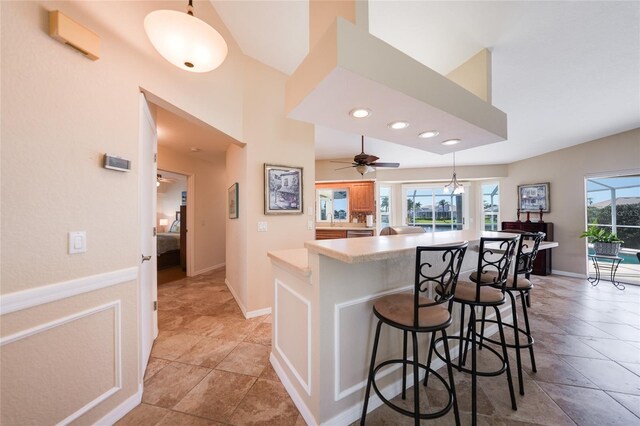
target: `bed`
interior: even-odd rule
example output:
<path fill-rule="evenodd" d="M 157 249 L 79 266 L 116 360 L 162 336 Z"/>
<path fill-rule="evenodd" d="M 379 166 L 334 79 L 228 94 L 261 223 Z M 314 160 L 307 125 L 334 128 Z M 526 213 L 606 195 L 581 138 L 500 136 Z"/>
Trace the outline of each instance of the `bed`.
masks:
<path fill-rule="evenodd" d="M 180 220 L 178 219 L 173 222 L 169 229 L 169 232 L 161 233 L 157 233 L 157 268 L 162 269 L 176 266 L 181 264 L 180 249 Z"/>

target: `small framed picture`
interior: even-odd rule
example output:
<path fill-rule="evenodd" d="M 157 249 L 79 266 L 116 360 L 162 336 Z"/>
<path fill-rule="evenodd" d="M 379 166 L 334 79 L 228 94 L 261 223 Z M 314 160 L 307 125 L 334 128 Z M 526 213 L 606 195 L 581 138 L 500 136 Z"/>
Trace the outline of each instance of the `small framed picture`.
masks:
<path fill-rule="evenodd" d="M 303 214 L 303 184 L 302 180 L 303 172 L 303 168 L 299 167 L 281 166 L 264 164 L 264 184 L 265 188 L 264 203 L 264 214 Z"/>
<path fill-rule="evenodd" d="M 234 183 L 228 190 L 228 213 L 229 219 L 237 219 L 239 216 L 239 183 Z"/>
<path fill-rule="evenodd" d="M 550 201 L 549 183 L 541 183 L 535 184 L 518 185 L 518 207 L 521 212 L 539 212 L 541 211 L 547 213 L 550 211 Z"/>

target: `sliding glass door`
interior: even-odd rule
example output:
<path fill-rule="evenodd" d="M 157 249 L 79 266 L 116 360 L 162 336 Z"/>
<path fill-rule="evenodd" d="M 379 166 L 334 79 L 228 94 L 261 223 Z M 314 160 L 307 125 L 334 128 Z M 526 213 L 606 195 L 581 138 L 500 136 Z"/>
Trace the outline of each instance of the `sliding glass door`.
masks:
<path fill-rule="evenodd" d="M 602 177 L 586 178 L 586 202 L 587 226 L 594 226 L 615 234 L 624 241 L 619 255 L 622 259 L 616 278 L 626 282 L 640 283 L 640 262 L 638 258 L 640 251 L 640 175 L 630 175 L 626 176 Z M 593 248 L 589 247 L 589 254 L 593 254 Z M 592 264 L 589 269 L 593 269 Z"/>

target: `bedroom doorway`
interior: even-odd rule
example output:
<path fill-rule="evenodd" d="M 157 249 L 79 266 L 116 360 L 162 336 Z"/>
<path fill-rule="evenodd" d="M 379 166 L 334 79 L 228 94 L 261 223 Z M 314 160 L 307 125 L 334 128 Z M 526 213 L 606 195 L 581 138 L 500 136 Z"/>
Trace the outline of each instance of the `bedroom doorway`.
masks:
<path fill-rule="evenodd" d="M 157 236 L 157 257 L 158 285 L 187 277 L 187 210 L 188 188 L 187 182 L 188 176 L 166 170 L 158 169 L 157 176 L 157 197 L 156 218 L 158 231 Z"/>

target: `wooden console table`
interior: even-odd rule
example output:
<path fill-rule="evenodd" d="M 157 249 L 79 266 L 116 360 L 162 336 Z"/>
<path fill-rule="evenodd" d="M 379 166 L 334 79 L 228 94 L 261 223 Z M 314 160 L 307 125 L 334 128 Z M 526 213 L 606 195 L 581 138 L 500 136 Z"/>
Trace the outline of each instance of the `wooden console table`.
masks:
<path fill-rule="evenodd" d="M 542 232 L 546 233 L 544 241 L 553 241 L 554 237 L 553 233 L 554 229 L 553 223 L 547 222 L 517 222 L 503 221 L 501 228 L 504 231 L 511 229 L 512 230 L 519 230 L 529 232 Z M 552 270 L 552 249 L 539 251 L 534 263 L 532 274 L 536 275 L 550 275 Z"/>

